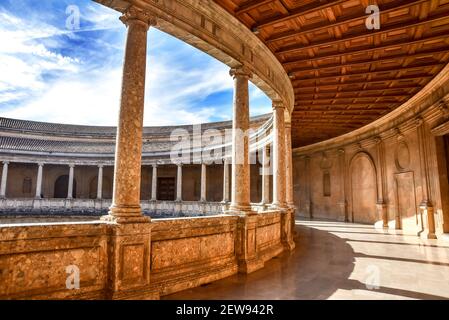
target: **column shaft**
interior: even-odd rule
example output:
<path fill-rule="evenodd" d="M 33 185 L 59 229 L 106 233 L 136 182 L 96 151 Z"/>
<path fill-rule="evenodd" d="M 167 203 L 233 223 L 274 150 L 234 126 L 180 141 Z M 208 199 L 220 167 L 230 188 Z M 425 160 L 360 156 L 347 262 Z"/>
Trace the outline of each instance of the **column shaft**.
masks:
<path fill-rule="evenodd" d="M 201 196 L 200 201 L 206 202 L 206 190 L 207 182 L 206 184 L 207 174 L 207 168 L 205 163 L 201 164 Z"/>
<path fill-rule="evenodd" d="M 229 180 L 230 176 L 229 175 L 229 164 L 228 160 L 224 160 L 223 167 L 223 203 L 225 203 L 225 204 L 229 202 L 229 189 L 230 185 Z"/>
<path fill-rule="evenodd" d="M 3 164 L 2 176 L 0 188 L 0 196 L 1 198 L 5 198 L 6 194 L 7 181 L 8 171 L 9 162 L 8 161 L 4 161 Z"/>
<path fill-rule="evenodd" d="M 157 199 L 157 165 L 154 164 L 152 170 L 152 178 L 151 195 L 151 199 L 152 201 L 156 201 Z"/>
<path fill-rule="evenodd" d="M 283 102 L 275 101 L 273 103 L 273 178 L 273 199 L 272 206 L 281 208 L 286 206 L 286 177 L 285 144 L 284 110 Z"/>
<path fill-rule="evenodd" d="M 98 171 L 97 188 L 97 199 L 102 199 L 103 174 L 103 167 L 104 166 L 100 165 L 98 167 Z"/>
<path fill-rule="evenodd" d="M 288 206 L 293 207 L 294 205 L 293 182 L 293 173 L 292 152 L 291 129 L 291 123 L 286 123 L 285 128 L 285 150 L 286 176 L 286 202 Z"/>
<path fill-rule="evenodd" d="M 42 191 L 42 185 L 43 167 L 44 163 L 39 163 L 38 166 L 37 176 L 36 183 L 36 189 L 35 198 L 38 199 L 43 198 L 41 197 Z"/>
<path fill-rule="evenodd" d="M 138 219 L 142 216 L 140 204 L 141 169 L 142 141 L 145 83 L 147 36 L 147 31 L 150 23 L 141 19 L 147 19 L 131 14 L 122 16 L 121 20 L 126 24 L 128 28 L 123 69 L 119 121 L 117 129 L 114 175 L 114 184 L 112 205 L 110 209 L 110 215 L 120 219 L 134 217 Z"/>
<path fill-rule="evenodd" d="M 74 165 L 69 165 L 69 173 L 68 186 L 68 190 L 67 199 L 72 199 L 73 197 L 73 189 L 74 171 Z"/>
<path fill-rule="evenodd" d="M 262 149 L 262 197 L 261 204 L 264 205 L 269 203 L 270 199 L 270 194 L 269 196 L 270 188 L 270 165 L 269 144 Z"/>
<path fill-rule="evenodd" d="M 177 188 L 176 201 L 182 201 L 182 165 L 178 164 L 177 169 Z"/>
<path fill-rule="evenodd" d="M 230 211 L 251 211 L 250 200 L 250 174 L 249 151 L 249 139 L 248 135 L 249 123 L 249 104 L 248 81 L 251 76 L 250 72 L 244 67 L 232 69 L 230 73 L 234 80 L 233 116 L 232 139 L 232 175 L 231 200 Z"/>

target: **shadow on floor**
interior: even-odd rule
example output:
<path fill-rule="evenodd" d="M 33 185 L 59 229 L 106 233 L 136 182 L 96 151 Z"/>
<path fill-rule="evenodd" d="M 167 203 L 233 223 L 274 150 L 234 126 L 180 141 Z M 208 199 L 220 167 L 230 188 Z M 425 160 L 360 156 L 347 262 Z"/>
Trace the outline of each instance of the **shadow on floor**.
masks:
<path fill-rule="evenodd" d="M 326 299 L 340 287 L 340 283 L 348 279 L 354 269 L 354 253 L 351 247 L 342 239 L 328 232 L 300 225 L 296 225 L 296 237 L 297 247 L 293 253 L 285 253 L 267 262 L 264 268 L 249 275 L 238 274 L 201 287 L 190 289 L 161 298 L 163 299 L 294 299 Z"/>

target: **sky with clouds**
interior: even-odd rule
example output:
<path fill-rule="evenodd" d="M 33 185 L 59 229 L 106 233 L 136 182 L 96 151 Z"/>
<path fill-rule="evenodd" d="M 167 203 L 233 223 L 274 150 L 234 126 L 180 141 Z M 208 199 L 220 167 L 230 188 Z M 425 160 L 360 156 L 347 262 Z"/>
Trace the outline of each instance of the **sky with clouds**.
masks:
<path fill-rule="evenodd" d="M 119 14 L 90 0 L 0 0 L 0 116 L 20 119 L 77 124 L 102 125 L 117 125 L 122 66 L 126 34 L 126 27 L 118 20 Z M 172 125 L 227 120 L 232 117 L 232 80 L 227 66 L 204 53 L 177 39 L 151 27 L 148 36 L 148 49 L 144 125 Z M 251 83 L 250 88 L 251 116 L 270 112 L 271 106 L 269 98 Z"/>

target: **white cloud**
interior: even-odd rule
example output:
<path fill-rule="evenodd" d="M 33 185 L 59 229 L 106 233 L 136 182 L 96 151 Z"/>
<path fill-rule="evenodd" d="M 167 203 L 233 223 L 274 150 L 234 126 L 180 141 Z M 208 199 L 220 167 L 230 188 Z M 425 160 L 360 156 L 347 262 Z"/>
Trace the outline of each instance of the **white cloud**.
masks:
<path fill-rule="evenodd" d="M 0 43 L 10 42 L 0 48 L 0 104 L 6 107 L 8 101 L 21 102 L 13 107 L 3 108 L 2 116 L 6 117 L 53 122 L 98 125 L 117 125 L 122 67 L 121 63 L 113 65 L 91 66 L 90 56 L 86 56 L 81 60 L 52 51 L 37 39 L 63 34 L 67 32 L 39 22 L 30 22 L 34 30 L 29 30 L 22 20 L 10 14 L 0 12 Z M 147 61 L 146 94 L 144 124 L 149 125 L 168 125 L 202 123 L 217 120 L 231 119 L 232 100 L 215 104 L 213 99 L 209 101 L 210 95 L 225 92 L 232 93 L 233 84 L 228 67 L 180 42 L 176 42 L 159 31 L 150 28 L 149 39 L 149 55 Z M 110 10 L 104 10 L 98 5 L 89 5 L 80 10 L 83 19 L 90 22 L 92 30 L 96 29 L 125 28 L 117 20 L 118 14 Z M 259 114 L 270 110 L 265 95 L 258 89 L 251 85 L 250 96 L 253 104 L 251 108 L 252 114 Z M 98 38 L 96 41 L 115 49 L 116 54 L 122 56 L 122 51 L 115 48 L 124 49 L 123 41 L 114 41 Z M 48 82 L 42 74 L 57 72 L 57 77 Z M 57 38 L 51 40 L 56 42 L 52 47 L 58 47 Z M 83 37 L 81 32 L 74 36 Z"/>

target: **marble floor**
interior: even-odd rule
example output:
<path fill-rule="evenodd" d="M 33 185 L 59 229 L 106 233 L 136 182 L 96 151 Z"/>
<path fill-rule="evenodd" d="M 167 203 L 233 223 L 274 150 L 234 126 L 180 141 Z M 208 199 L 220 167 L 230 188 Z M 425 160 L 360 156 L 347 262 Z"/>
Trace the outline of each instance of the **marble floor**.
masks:
<path fill-rule="evenodd" d="M 196 288 L 187 290 L 163 297 L 163 299 L 449 299 L 449 243 L 438 240 L 421 240 L 417 236 L 403 234 L 399 231 L 376 229 L 372 226 L 367 225 L 320 221 L 296 221 L 296 250 L 290 254 L 284 254 L 266 263 L 265 268 L 248 275 L 236 275 Z"/>

